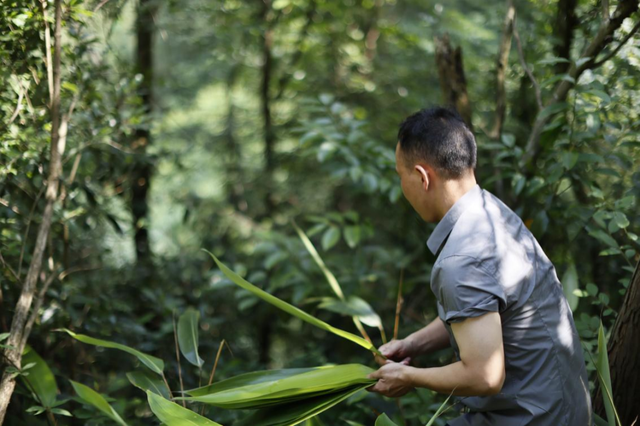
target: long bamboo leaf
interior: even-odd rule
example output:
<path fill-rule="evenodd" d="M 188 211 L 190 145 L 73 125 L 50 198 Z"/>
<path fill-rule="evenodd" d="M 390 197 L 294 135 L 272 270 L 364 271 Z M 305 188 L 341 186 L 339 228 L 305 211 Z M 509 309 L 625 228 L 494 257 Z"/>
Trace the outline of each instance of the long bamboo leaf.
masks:
<path fill-rule="evenodd" d="M 177 398 L 175 399 L 202 402 L 222 408 L 235 409 L 258 408 L 297 401 L 335 392 L 361 384 L 369 386 L 375 383 L 375 380 L 367 378 L 368 374 L 374 371 L 370 368 L 357 364 L 318 367 L 307 371 L 291 374 L 286 370 L 277 370 L 268 380 L 266 375 L 261 377 L 261 382 L 247 384 L 247 380 L 241 376 L 217 384 L 218 388 L 224 386 L 225 390 L 216 389 L 216 385 L 209 386 L 185 392 L 192 397 Z M 236 384 L 232 388 L 229 382 Z"/>
<path fill-rule="evenodd" d="M 26 383 L 28 388 L 36 395 L 41 405 L 46 408 L 50 408 L 55 405 L 58 388 L 55 378 L 48 365 L 31 347 L 27 345 L 22 356 L 22 365 L 34 364 L 27 371 L 29 375 L 21 376 Z"/>
<path fill-rule="evenodd" d="M 89 387 L 77 382 L 70 380 L 70 382 L 80 398 L 88 404 L 93 406 L 110 418 L 122 426 L 127 426 L 127 424 L 105 399 L 103 396 Z"/>
<path fill-rule="evenodd" d="M 432 426 L 437 418 L 438 418 L 447 410 L 446 406 L 448 403 L 453 394 L 453 391 L 441 405 L 438 409 L 434 415 L 425 426 Z"/>
<path fill-rule="evenodd" d="M 290 377 L 294 375 L 305 373 L 314 370 L 314 368 L 297 368 L 293 369 L 267 370 L 247 373 L 232 377 L 207 386 L 185 391 L 188 394 L 192 396 L 202 396 L 237 388 L 244 386 L 248 386 L 268 382 L 272 382 Z"/>
<path fill-rule="evenodd" d="M 598 353 L 596 366 L 599 382 L 602 389 L 603 400 L 609 426 L 622 426 L 612 397 L 612 389 L 609 364 L 607 349 L 607 342 L 604 333 L 604 328 L 601 321 L 598 333 Z"/>
<path fill-rule="evenodd" d="M 376 419 L 375 426 L 398 426 L 397 424 L 390 420 L 388 416 L 384 413 L 383 413 Z"/>
<path fill-rule="evenodd" d="M 147 391 L 148 402 L 151 410 L 160 421 L 167 426 L 223 426 L 190 410 L 182 407 L 150 391 Z"/>
<path fill-rule="evenodd" d="M 120 344 L 80 334 L 77 334 L 67 329 L 60 330 L 67 333 L 75 339 L 84 343 L 102 347 L 117 349 L 128 353 L 135 356 L 146 366 L 154 372 L 161 375 L 163 374 L 164 362 L 160 359 L 136 350 L 125 345 Z"/>
<path fill-rule="evenodd" d="M 238 426 L 293 426 L 303 422 L 329 409 L 370 385 L 366 384 L 362 384 L 336 392 L 287 404 L 267 408 L 259 410 L 242 421 L 238 423 Z"/>
<path fill-rule="evenodd" d="M 168 399 L 169 397 L 169 392 L 164 382 L 155 376 L 151 376 L 149 373 L 136 371 L 127 373 L 126 375 L 131 384 L 146 392 L 146 391 L 150 391 L 156 394 L 164 397 Z"/>
<path fill-rule="evenodd" d="M 179 317 L 177 333 L 180 350 L 185 358 L 192 364 L 200 368 L 204 364 L 204 360 L 199 357 L 198 350 L 199 339 L 198 338 L 198 326 L 200 315 L 199 311 L 192 308 L 189 308 Z"/>
<path fill-rule="evenodd" d="M 345 298 L 341 288 L 336 278 L 327 267 L 312 243 L 303 231 L 299 228 L 294 221 L 292 224 L 303 244 L 314 260 L 325 276 L 329 284 L 333 290 L 336 295 L 341 299 Z"/>
<path fill-rule="evenodd" d="M 363 315 L 351 314 L 355 325 L 367 341 L 369 339 L 361 322 L 372 327 L 378 327 L 386 344 L 386 338 L 384 335 L 384 331 L 381 320 L 370 305 L 362 299 L 353 297 L 346 299 L 341 287 L 332 272 L 327 267 L 313 244 L 304 232 L 299 228 L 295 222 L 292 222 L 293 226 L 302 242 L 305 247 L 325 276 L 329 284 L 340 301 L 345 304 L 349 305 L 357 311 L 363 311 Z M 334 310 L 335 312 L 347 315 L 346 313 Z M 319 306 L 322 308 L 333 310 L 325 306 Z"/>
<path fill-rule="evenodd" d="M 259 288 L 245 280 L 218 260 L 216 256 L 204 249 L 210 255 L 224 274 L 233 282 L 239 286 L 249 291 L 256 296 L 278 308 L 294 316 L 319 328 L 344 338 L 353 342 L 377 354 L 381 354 L 371 343 L 360 337 L 346 331 L 334 327 L 318 319 L 296 307 L 288 303 L 283 301 Z"/>
<path fill-rule="evenodd" d="M 381 328 L 382 324 L 381 319 L 369 304 L 364 300 L 356 296 L 350 296 L 342 300 L 331 298 L 323 298 L 321 303 L 317 307 L 328 310 L 342 315 L 356 317 L 363 323 L 371 327 Z"/>

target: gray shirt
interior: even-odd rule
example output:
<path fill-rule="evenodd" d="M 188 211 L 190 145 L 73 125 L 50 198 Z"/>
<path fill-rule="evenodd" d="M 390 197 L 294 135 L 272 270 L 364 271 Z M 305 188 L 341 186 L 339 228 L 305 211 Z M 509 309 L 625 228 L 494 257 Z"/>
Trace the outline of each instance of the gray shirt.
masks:
<path fill-rule="evenodd" d="M 572 314 L 553 266 L 533 236 L 517 215 L 497 198 L 477 185 L 454 204 L 437 226 L 427 242 L 429 249 L 438 256 L 431 274 L 431 288 L 437 300 L 438 314 L 449 332 L 452 345 L 459 359 L 458 349 L 449 324 L 492 312 L 499 312 L 502 324 L 506 376 L 501 393 L 492 396 L 461 398 L 460 402 L 466 407 L 464 415 L 449 422 L 451 426 L 481 425 L 506 426 L 591 426 L 591 407 L 586 370 L 580 343 L 573 320 Z"/>

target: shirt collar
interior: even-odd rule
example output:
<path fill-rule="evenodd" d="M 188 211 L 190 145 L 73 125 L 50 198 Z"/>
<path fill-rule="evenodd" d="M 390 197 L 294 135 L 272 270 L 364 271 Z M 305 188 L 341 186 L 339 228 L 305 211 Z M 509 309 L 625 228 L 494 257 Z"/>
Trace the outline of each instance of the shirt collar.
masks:
<path fill-rule="evenodd" d="M 477 203 L 480 199 L 483 190 L 476 184 L 472 189 L 467 192 L 460 198 L 456 202 L 445 215 L 438 224 L 427 241 L 427 246 L 433 254 L 436 254 L 452 230 L 462 213 L 470 206 Z"/>

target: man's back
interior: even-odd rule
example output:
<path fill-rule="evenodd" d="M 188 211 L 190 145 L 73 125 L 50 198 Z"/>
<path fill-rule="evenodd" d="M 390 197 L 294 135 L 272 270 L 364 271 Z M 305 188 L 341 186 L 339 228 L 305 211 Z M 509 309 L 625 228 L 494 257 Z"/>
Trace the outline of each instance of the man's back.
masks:
<path fill-rule="evenodd" d="M 449 423 L 453 426 L 466 425 L 531 425 L 578 426 L 591 425 L 591 410 L 586 371 L 579 340 L 570 310 L 553 266 L 535 239 L 516 214 L 494 196 L 476 186 L 456 202 L 437 227 L 427 243 L 433 252 L 440 252 L 432 272 L 431 286 L 438 301 L 438 312 L 450 333 L 452 346 L 459 353 L 449 324 L 496 311 L 500 313 L 502 323 L 506 378 L 501 392 L 494 396 L 461 398 L 461 402 L 472 411 Z"/>

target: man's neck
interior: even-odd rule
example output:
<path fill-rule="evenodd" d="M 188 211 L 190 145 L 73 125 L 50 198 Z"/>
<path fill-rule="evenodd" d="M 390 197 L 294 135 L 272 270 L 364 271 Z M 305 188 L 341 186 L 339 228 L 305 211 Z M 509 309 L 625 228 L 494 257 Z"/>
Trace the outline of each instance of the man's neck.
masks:
<path fill-rule="evenodd" d="M 453 179 L 444 181 L 442 187 L 442 195 L 440 198 L 440 204 L 438 207 L 439 213 L 439 220 L 441 220 L 456 202 L 469 191 L 475 187 L 476 183 L 475 177 L 471 172 L 470 174 L 459 179 Z"/>

